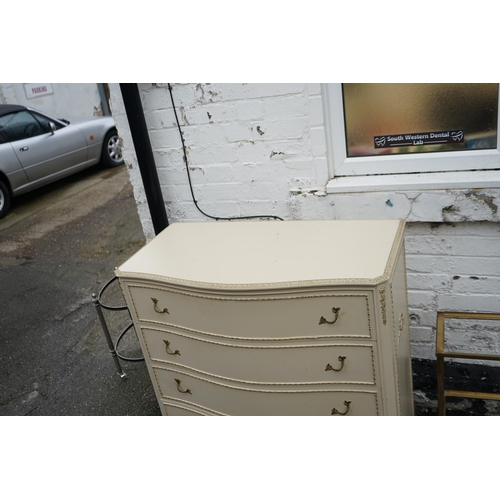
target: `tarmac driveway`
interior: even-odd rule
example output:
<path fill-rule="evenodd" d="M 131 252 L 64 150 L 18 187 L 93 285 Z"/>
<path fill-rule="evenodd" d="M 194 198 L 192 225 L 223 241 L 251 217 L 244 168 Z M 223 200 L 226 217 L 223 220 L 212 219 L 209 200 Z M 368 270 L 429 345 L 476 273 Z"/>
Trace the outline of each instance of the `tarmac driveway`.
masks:
<path fill-rule="evenodd" d="M 113 269 L 122 263 L 145 243 L 125 165 L 109 169 L 99 166 L 13 200 L 11 211 L 0 223 L 0 415 L 161 415 L 144 362 L 121 362 L 128 378 L 125 382 L 118 376 L 91 299 L 113 275 Z M 127 312 L 104 311 L 109 328 L 114 338 L 129 323 Z M 133 359 L 142 355 L 133 328 L 125 336 L 120 352 Z M 104 293 L 103 302 L 112 305 L 124 305 L 121 293 L 116 282 Z"/>

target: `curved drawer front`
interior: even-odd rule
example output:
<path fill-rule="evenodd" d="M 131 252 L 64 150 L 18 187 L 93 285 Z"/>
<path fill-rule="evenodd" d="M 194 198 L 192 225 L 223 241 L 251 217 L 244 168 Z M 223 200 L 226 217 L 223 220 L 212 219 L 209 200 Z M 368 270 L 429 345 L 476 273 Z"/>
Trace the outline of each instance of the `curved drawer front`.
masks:
<path fill-rule="evenodd" d="M 326 338 L 344 337 L 359 338 L 371 338 L 371 331 L 368 298 L 367 294 L 323 294 L 294 297 L 220 298 L 192 295 L 185 293 L 168 291 L 159 287 L 138 285 L 128 285 L 137 317 L 140 321 L 178 326 L 191 330 L 236 338 L 261 339 Z"/>
<path fill-rule="evenodd" d="M 376 390 L 355 389 L 351 390 L 327 389 L 323 390 L 291 389 L 276 389 L 270 390 L 262 389 L 258 386 L 238 387 L 217 381 L 209 380 L 175 370 L 154 367 L 153 370 L 163 397 L 188 403 L 201 409 L 209 408 L 228 415 L 243 416 L 283 416 L 287 415 L 302 416 L 330 415 L 341 416 L 370 416 L 379 414 Z"/>
<path fill-rule="evenodd" d="M 221 415 L 223 414 L 218 414 L 209 410 L 196 407 L 191 407 L 188 405 L 181 404 L 177 402 L 163 401 L 162 403 L 164 410 L 165 416 L 210 416 Z"/>
<path fill-rule="evenodd" d="M 142 333 L 151 361 L 173 363 L 217 376 L 239 381 L 247 381 L 261 383 L 348 383 L 375 384 L 373 347 L 369 345 L 284 345 L 277 346 L 272 343 L 265 345 L 253 343 L 224 343 L 224 339 L 198 339 L 182 333 L 143 328 Z"/>

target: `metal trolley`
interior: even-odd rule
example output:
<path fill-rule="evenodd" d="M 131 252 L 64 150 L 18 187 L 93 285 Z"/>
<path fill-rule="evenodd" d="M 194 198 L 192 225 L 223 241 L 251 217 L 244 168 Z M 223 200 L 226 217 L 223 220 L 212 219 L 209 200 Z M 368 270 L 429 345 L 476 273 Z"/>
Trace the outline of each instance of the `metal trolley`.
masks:
<path fill-rule="evenodd" d="M 119 344 L 125 335 L 133 326 L 129 310 L 127 306 L 113 306 L 107 305 L 102 302 L 102 296 L 105 291 L 117 278 L 117 276 L 113 276 L 101 289 L 98 294 L 94 293 L 92 295 L 92 299 L 104 333 L 106 339 L 118 373 L 122 380 L 127 380 L 127 375 L 123 370 L 120 363 L 120 359 L 129 362 L 137 362 L 144 361 L 144 357 L 132 358 L 121 355 L 118 350 Z M 115 311 L 128 310 L 130 323 L 121 331 L 114 343 L 110 333 L 103 313 L 103 309 Z"/>

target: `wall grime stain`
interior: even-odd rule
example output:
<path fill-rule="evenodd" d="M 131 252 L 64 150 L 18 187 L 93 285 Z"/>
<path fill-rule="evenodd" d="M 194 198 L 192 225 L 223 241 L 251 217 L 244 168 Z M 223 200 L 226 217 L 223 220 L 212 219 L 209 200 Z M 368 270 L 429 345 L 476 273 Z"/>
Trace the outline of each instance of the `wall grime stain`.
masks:
<path fill-rule="evenodd" d="M 411 313 L 409 316 L 410 322 L 412 325 L 419 325 L 420 323 L 420 317 L 419 315 L 415 313 Z"/>
<path fill-rule="evenodd" d="M 271 151 L 270 158 L 271 158 L 276 155 L 285 155 L 285 153 L 283 152 L 279 152 Z"/>
<path fill-rule="evenodd" d="M 498 211 L 498 207 L 494 201 L 494 197 L 479 193 L 475 191 L 469 191 L 464 194 L 468 198 L 476 198 L 477 200 L 482 202 L 488 206 L 491 210 L 493 215 L 496 215 Z"/>
<path fill-rule="evenodd" d="M 440 222 L 430 222 L 430 226 L 431 230 L 435 230 L 440 228 L 440 227 L 444 225 L 447 226 L 455 227 L 455 223 L 448 221 L 444 221 Z"/>
<path fill-rule="evenodd" d="M 218 96 L 218 93 L 213 91 L 209 89 L 207 89 L 208 99 L 205 93 L 205 90 L 203 85 L 199 83 L 199 84 L 196 85 L 196 91 L 200 92 L 200 97 L 199 95 L 198 102 L 202 104 L 206 104 L 208 102 L 213 103 L 215 98 Z M 211 85 L 209 84 L 204 84 L 207 85 Z"/>
<path fill-rule="evenodd" d="M 190 124 L 187 118 L 185 108 L 186 107 L 182 106 L 178 108 L 181 114 L 184 124 L 185 125 L 190 125 Z"/>

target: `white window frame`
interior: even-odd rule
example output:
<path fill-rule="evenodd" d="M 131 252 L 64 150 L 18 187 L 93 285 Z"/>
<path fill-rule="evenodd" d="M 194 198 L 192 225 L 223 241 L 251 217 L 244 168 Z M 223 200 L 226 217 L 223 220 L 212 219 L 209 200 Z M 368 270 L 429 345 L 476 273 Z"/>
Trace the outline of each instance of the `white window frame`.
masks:
<path fill-rule="evenodd" d="M 389 187 L 395 187 L 413 189 L 417 188 L 466 187 L 500 187 L 500 138 L 497 131 L 497 149 L 472 150 L 449 152 L 389 155 L 347 158 L 342 89 L 341 84 L 322 84 L 328 160 L 331 180 L 327 186 L 327 192 L 379 190 Z M 500 127 L 500 104 L 498 126 Z"/>

